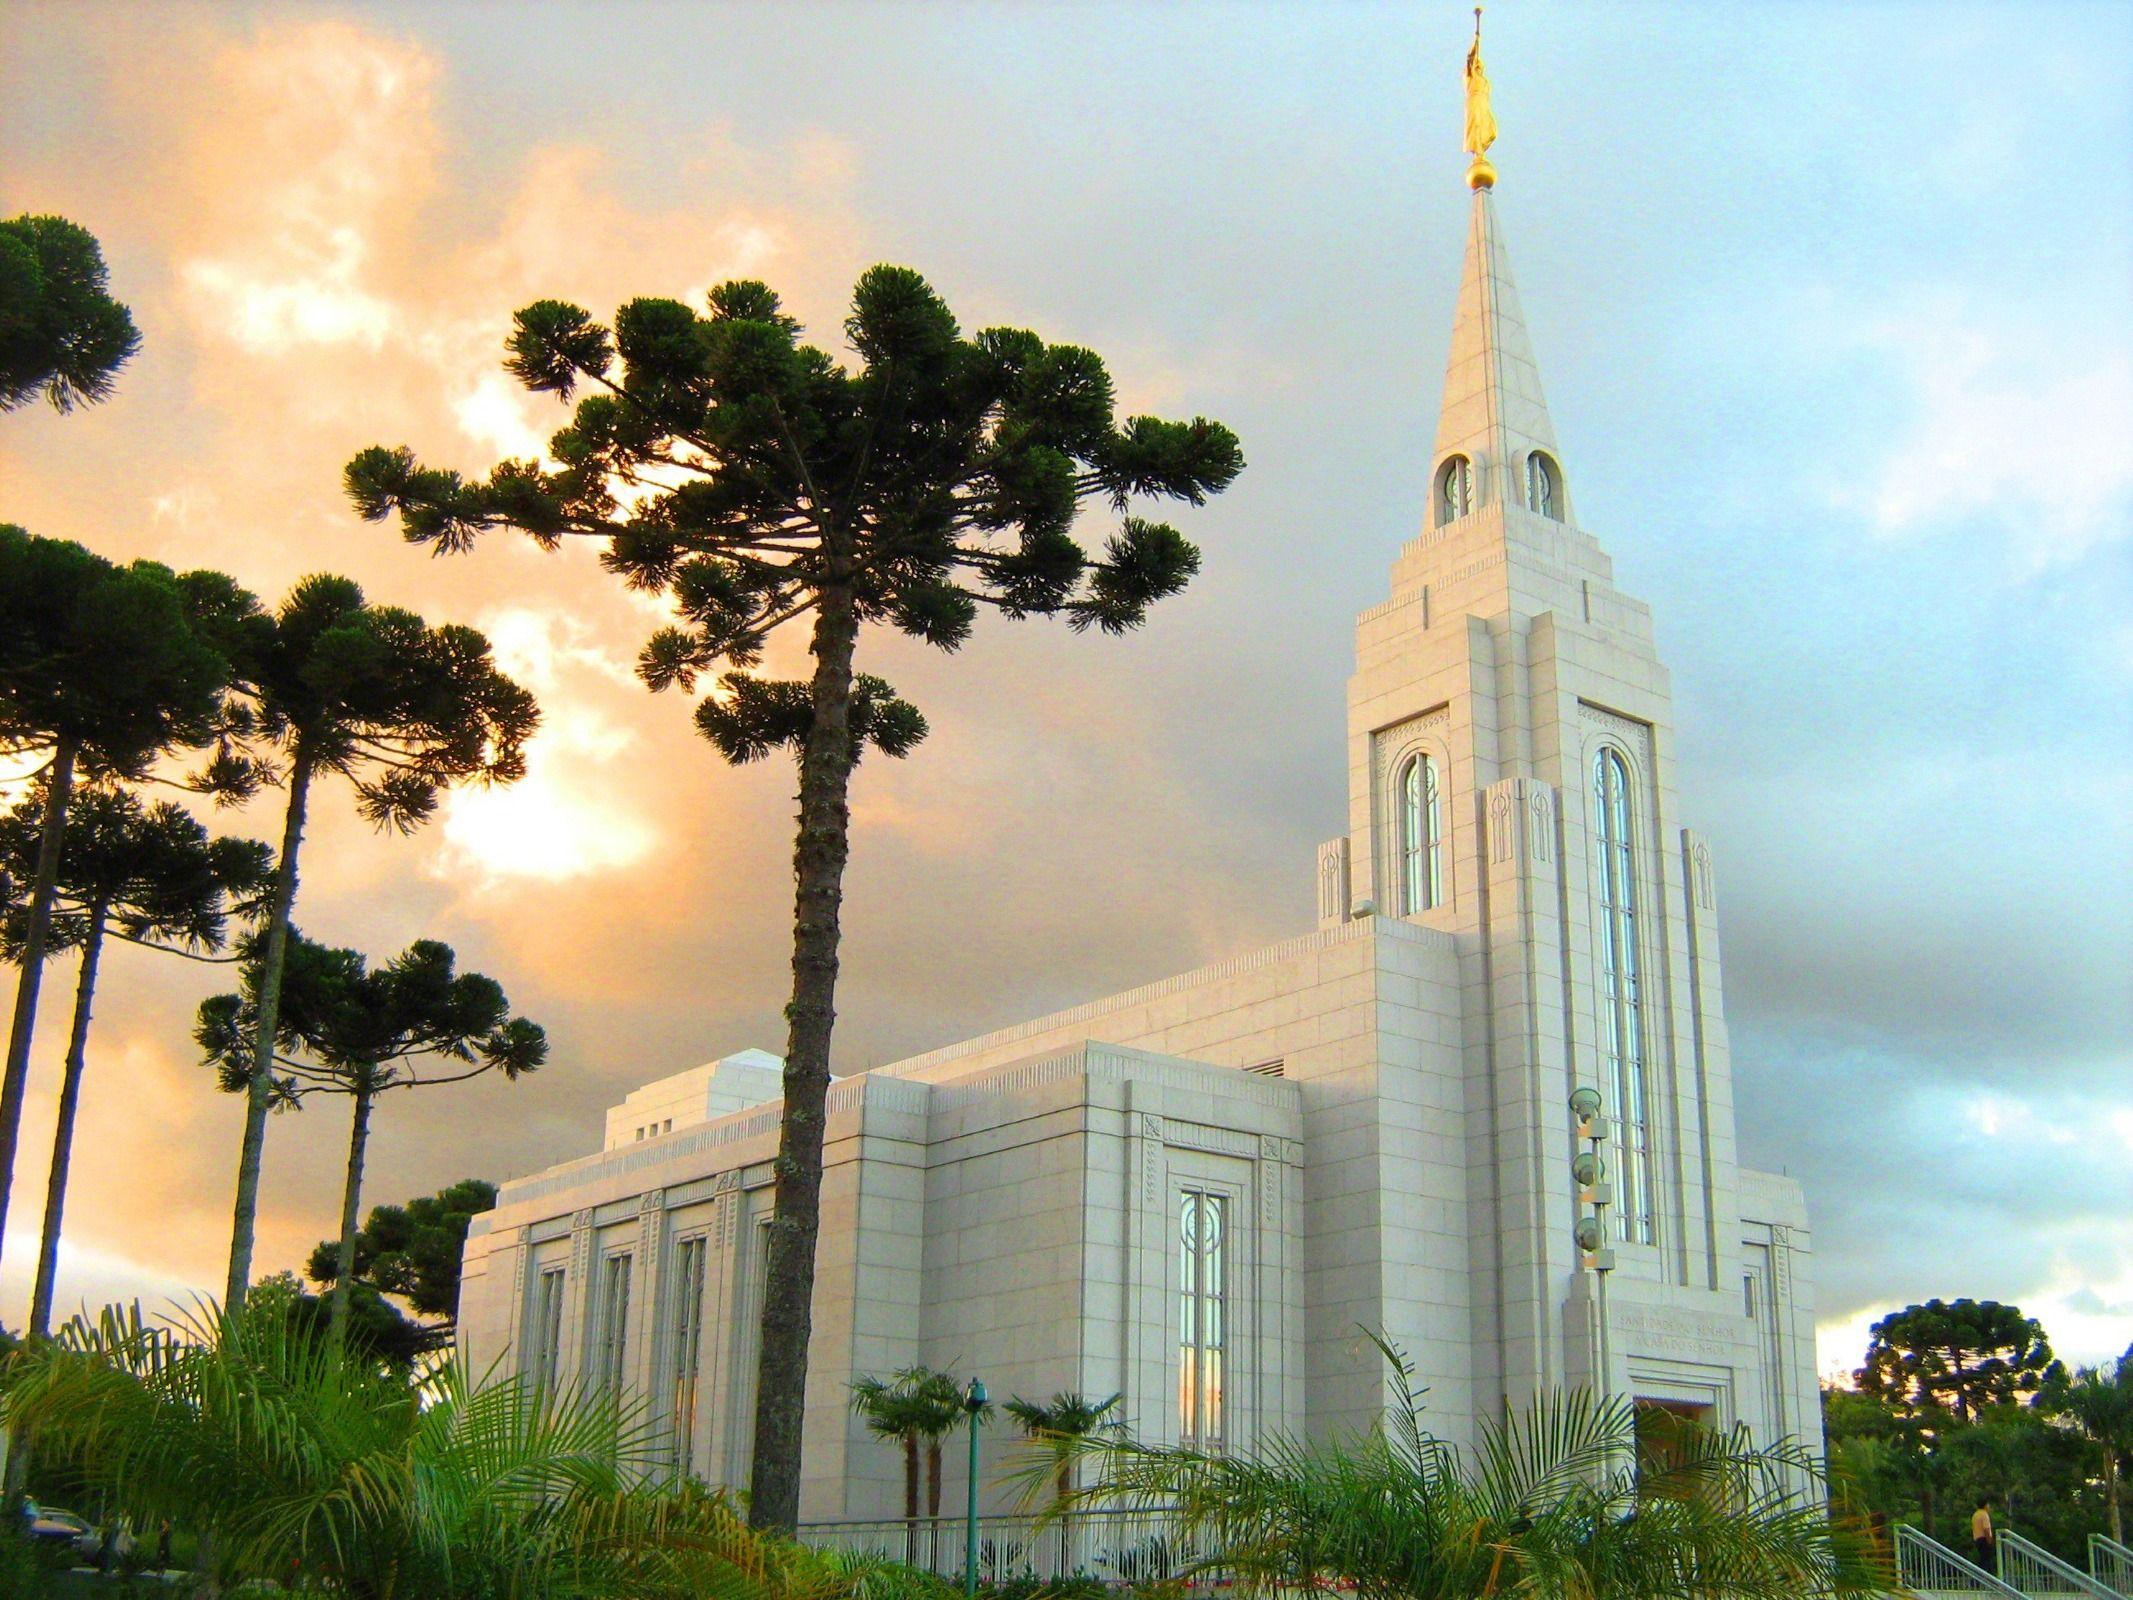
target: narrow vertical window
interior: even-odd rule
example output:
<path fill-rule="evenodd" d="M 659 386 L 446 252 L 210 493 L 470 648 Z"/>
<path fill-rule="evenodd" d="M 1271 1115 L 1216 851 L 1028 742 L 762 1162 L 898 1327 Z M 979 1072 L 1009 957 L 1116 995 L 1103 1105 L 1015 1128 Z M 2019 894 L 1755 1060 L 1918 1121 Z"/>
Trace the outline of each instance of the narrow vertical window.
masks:
<path fill-rule="evenodd" d="M 1650 1123 L 1639 985 L 1639 938 L 1634 837 L 1637 813 L 1628 766 L 1619 751 L 1604 746 L 1595 759 L 1593 796 L 1598 949 L 1602 981 L 1600 1039 L 1613 1098 L 1622 1192 L 1619 1221 L 1624 1239 L 1650 1244 L 1654 1236 Z"/>
<path fill-rule="evenodd" d="M 694 1454 L 706 1267 L 706 1239 L 701 1235 L 681 1240 L 677 1247 L 672 1351 L 673 1393 L 672 1416 L 677 1466 L 684 1474 L 695 1470 Z"/>
<path fill-rule="evenodd" d="M 565 1269 L 556 1267 L 542 1270 L 537 1281 L 530 1323 L 529 1358 L 525 1371 L 534 1388 L 552 1388 L 558 1376 L 561 1340 Z"/>
<path fill-rule="evenodd" d="M 1401 897 L 1401 913 L 1408 916 L 1437 906 L 1442 900 L 1441 806 L 1438 764 L 1427 754 L 1412 757 L 1401 770 L 1398 799 Z"/>
<path fill-rule="evenodd" d="M 1552 459 L 1545 452 L 1533 451 L 1526 457 L 1526 483 L 1528 508 L 1541 515 L 1556 520 L 1562 520 L 1562 497 L 1560 473 Z"/>
<path fill-rule="evenodd" d="M 610 1394 L 619 1395 L 624 1385 L 627 1360 L 627 1338 L 631 1291 L 632 1257 L 627 1254 L 613 1254 L 604 1260 L 599 1319 L 599 1362 L 597 1376 L 600 1387 Z"/>
<path fill-rule="evenodd" d="M 1439 468 L 1436 483 L 1436 524 L 1442 526 L 1466 516 L 1472 508 L 1472 475 L 1470 461 L 1463 455 L 1452 455 Z"/>
<path fill-rule="evenodd" d="M 1204 1447 L 1218 1446 L 1224 1437 L 1226 1320 L 1227 1197 L 1193 1190 L 1182 1194 L 1180 1234 L 1179 1323 L 1180 1348 L 1179 1431 L 1182 1442 Z"/>

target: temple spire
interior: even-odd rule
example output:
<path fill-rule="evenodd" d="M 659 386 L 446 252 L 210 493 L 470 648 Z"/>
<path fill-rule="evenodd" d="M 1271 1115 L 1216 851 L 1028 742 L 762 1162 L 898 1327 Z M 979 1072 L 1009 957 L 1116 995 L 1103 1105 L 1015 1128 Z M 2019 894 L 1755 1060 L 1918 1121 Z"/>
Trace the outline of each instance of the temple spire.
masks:
<path fill-rule="evenodd" d="M 1444 497 L 1470 511 L 1503 499 L 1566 518 L 1557 446 L 1496 215 L 1493 191 L 1496 173 L 1484 154 L 1497 137 L 1489 86 L 1480 60 L 1478 8 L 1476 34 L 1466 62 L 1466 147 L 1474 158 L 1467 177 L 1472 190 L 1468 236 L 1433 461 L 1433 522 L 1446 521 Z M 1455 456 L 1467 462 L 1465 486 L 1446 468 Z M 1538 466 L 1529 460 L 1538 451 L 1544 459 Z"/>

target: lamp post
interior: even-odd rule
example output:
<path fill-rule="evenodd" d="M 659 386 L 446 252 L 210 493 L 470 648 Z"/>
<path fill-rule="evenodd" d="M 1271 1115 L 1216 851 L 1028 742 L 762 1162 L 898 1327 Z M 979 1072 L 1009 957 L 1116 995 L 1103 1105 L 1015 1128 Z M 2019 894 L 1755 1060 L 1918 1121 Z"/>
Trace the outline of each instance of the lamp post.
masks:
<path fill-rule="evenodd" d="M 980 1421 L 988 1402 L 987 1392 L 981 1379 L 972 1377 L 963 1403 L 969 1417 L 968 1472 L 966 1515 L 966 1563 L 964 1588 L 966 1600 L 974 1600 L 977 1588 L 978 1530 L 978 1484 L 979 1462 L 978 1430 Z"/>
<path fill-rule="evenodd" d="M 1579 1086 L 1570 1097 L 1570 1110 L 1578 1125 L 1575 1131 L 1586 1147 L 1573 1161 L 1573 1174 L 1581 1203 L 1589 1203 L 1592 1209 L 1580 1215 L 1576 1225 L 1576 1241 L 1584 1266 L 1595 1273 L 1597 1296 L 1597 1332 L 1595 1362 L 1599 1392 L 1603 1398 L 1611 1393 L 1611 1358 L 1608 1299 L 1608 1279 L 1615 1262 L 1613 1250 L 1607 1244 L 1606 1213 L 1613 1198 L 1600 1148 L 1607 1135 L 1602 1115 L 1605 1104 L 1598 1090 L 1590 1086 Z"/>

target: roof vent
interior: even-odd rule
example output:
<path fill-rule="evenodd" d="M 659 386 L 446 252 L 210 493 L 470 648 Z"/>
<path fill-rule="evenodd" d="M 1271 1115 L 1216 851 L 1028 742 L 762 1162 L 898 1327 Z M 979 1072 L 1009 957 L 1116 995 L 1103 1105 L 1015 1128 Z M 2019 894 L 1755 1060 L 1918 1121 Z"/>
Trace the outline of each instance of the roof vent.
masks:
<path fill-rule="evenodd" d="M 1285 1078 L 1285 1061 L 1281 1057 L 1249 1066 L 1244 1069 L 1249 1074 L 1272 1078 Z"/>

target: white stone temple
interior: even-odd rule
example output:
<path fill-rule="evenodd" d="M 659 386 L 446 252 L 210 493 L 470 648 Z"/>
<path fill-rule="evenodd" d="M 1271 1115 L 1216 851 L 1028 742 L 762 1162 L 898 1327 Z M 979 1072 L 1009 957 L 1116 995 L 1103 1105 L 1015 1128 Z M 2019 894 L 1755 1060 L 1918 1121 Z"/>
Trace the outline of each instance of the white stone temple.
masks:
<path fill-rule="evenodd" d="M 1739 1166 L 1710 850 L 1679 814 L 1670 687 L 1646 606 L 1614 586 L 1610 557 L 1578 521 L 1574 465 L 1558 450 L 1485 177 L 1477 177 L 1423 529 L 1393 560 L 1389 598 L 1360 615 L 1348 706 L 1349 818 L 1316 859 L 1317 926 L 1281 943 L 833 1084 L 808 1395 L 803 1521 L 900 1513 L 902 1461 L 851 1414 L 849 1383 L 919 1363 L 983 1376 L 993 1396 L 1116 1393 L 1138 1434 L 1247 1451 L 1274 1432 L 1314 1434 L 1366 1423 L 1388 1403 L 1387 1369 L 1362 1330 L 1381 1331 L 1414 1361 L 1435 1431 L 1454 1440 L 1543 1388 L 1584 1385 L 1820 1448 L 1806 1215 L 1795 1183 Z M 601 1151 L 511 1182 L 468 1239 L 460 1327 L 472 1361 L 635 1392 L 673 1429 L 682 1462 L 709 1481 L 745 1485 L 780 1085 L 777 1057 L 749 1050 L 645 1086 L 609 1112 Z M 1573 1168 L 1595 1131 L 1605 1174 L 1586 1188 Z M 1582 1133 L 1570 1102 L 1584 1085 L 1605 1108 Z"/>

